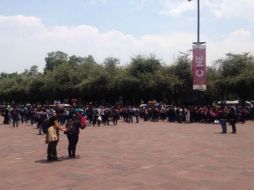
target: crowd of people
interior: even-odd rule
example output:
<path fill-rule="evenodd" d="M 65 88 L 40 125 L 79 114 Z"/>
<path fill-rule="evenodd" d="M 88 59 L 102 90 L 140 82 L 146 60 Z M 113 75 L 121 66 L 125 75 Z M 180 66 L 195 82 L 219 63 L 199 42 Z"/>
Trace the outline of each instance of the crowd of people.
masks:
<path fill-rule="evenodd" d="M 249 119 L 253 117 L 253 109 L 239 106 L 177 106 L 155 105 L 143 105 L 138 107 L 132 106 L 95 106 L 91 104 L 86 106 L 76 106 L 78 105 L 68 106 L 7 106 L 1 109 L 1 115 L 4 117 L 3 124 L 12 124 L 13 127 L 18 127 L 20 122 L 23 123 L 29 123 L 37 126 L 39 135 L 46 134 L 46 143 L 48 144 L 47 153 L 47 160 L 51 161 L 58 160 L 56 148 L 59 140 L 59 131 L 63 131 L 66 135 L 69 143 L 68 148 L 69 158 L 76 158 L 76 148 L 79 137 L 79 128 L 83 129 L 87 126 L 96 127 L 100 127 L 101 125 L 108 126 L 110 125 L 117 126 L 119 119 L 126 123 L 139 123 L 141 118 L 145 122 L 158 122 L 159 120 L 171 123 L 173 122 L 182 123 L 220 123 L 223 134 L 227 133 L 227 122 L 232 126 L 232 133 L 236 133 L 236 123 L 240 122 L 244 123 L 246 119 Z"/>
<path fill-rule="evenodd" d="M 139 123 L 140 120 L 158 122 L 159 120 L 171 122 L 186 123 L 216 123 L 220 118 L 220 112 L 223 110 L 227 116 L 232 109 L 233 109 L 238 121 L 242 122 L 253 117 L 253 110 L 239 106 L 168 106 L 164 105 L 150 106 L 148 105 L 139 107 L 131 106 L 96 106 L 92 105 L 80 106 L 73 106 L 65 107 L 57 106 L 53 107 L 49 106 L 7 106 L 1 110 L 1 114 L 4 118 L 3 124 L 11 124 L 12 122 L 13 127 L 17 127 L 21 123 L 26 123 L 37 124 L 40 135 L 42 132 L 41 124 L 46 118 L 50 118 L 56 111 L 59 112 L 59 123 L 63 125 L 73 116 L 74 110 L 80 110 L 88 121 L 88 125 L 92 126 L 111 125 L 109 124 L 117 125 L 119 120 L 128 123 L 132 123 L 134 122 Z"/>
<path fill-rule="evenodd" d="M 9 106 L 1 110 L 1 114 L 4 118 L 3 124 L 11 124 L 12 121 L 12 127 L 18 127 L 19 122 L 26 123 L 30 122 L 32 125 L 36 125 L 39 131 L 39 135 L 46 134 L 45 139 L 45 143 L 48 144 L 47 149 L 47 161 L 58 161 L 59 159 L 57 156 L 57 145 L 59 141 L 59 131 L 63 131 L 66 135 L 68 140 L 68 148 L 69 158 L 76 158 L 76 148 L 79 138 L 79 128 L 84 129 L 86 126 L 86 117 L 83 116 L 83 111 L 78 110 L 76 109 L 72 109 L 72 112 L 68 112 L 69 114 L 64 117 L 67 110 L 64 108 L 51 108 L 47 106 L 43 107 L 37 107 L 29 106 L 31 107 L 21 106 L 15 106 L 11 107 Z"/>

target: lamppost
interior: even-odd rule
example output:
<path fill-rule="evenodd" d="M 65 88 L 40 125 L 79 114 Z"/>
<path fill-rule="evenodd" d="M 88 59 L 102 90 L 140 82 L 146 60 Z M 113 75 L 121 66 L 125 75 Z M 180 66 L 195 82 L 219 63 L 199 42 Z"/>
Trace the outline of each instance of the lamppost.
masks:
<path fill-rule="evenodd" d="M 197 42 L 194 44 L 202 44 L 206 42 L 200 42 L 200 0 L 197 0 Z M 188 0 L 189 2 L 193 0 Z"/>
<path fill-rule="evenodd" d="M 194 42 L 193 45 L 193 63 L 192 67 L 193 81 L 193 90 L 205 91 L 206 89 L 206 49 L 205 42 L 200 42 L 200 0 L 197 0 L 197 42 Z M 189 2 L 193 0 L 188 0 Z"/>

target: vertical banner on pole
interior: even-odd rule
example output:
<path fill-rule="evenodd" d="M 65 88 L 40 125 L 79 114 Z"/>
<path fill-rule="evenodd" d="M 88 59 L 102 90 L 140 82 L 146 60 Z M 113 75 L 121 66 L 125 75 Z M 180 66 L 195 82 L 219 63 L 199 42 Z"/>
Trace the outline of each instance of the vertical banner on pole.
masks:
<path fill-rule="evenodd" d="M 204 91 L 206 90 L 206 46 L 202 44 L 196 44 L 194 45 L 193 46 L 193 62 L 192 66 L 193 84 L 193 90 L 197 90 Z"/>

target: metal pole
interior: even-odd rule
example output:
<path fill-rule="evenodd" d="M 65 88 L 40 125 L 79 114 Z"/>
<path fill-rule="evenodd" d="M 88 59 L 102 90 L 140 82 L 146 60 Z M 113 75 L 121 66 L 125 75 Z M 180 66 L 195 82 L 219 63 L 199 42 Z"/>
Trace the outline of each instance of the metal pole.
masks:
<path fill-rule="evenodd" d="M 197 43 L 199 46 L 200 42 L 200 0 L 197 0 L 197 13 L 198 11 L 197 15 L 198 19 L 197 17 Z"/>
<path fill-rule="evenodd" d="M 203 75 L 201 76 L 199 76 L 195 73 L 193 73 L 193 78 L 194 76 L 196 80 L 195 85 L 193 80 L 193 89 L 202 91 L 206 90 L 206 82 L 204 77 L 205 77 L 206 72 L 205 68 L 206 60 L 204 60 L 205 56 L 203 53 L 202 54 L 204 48 L 205 51 L 205 45 L 204 47 L 200 47 L 203 46 L 201 45 L 207 43 L 205 42 L 200 42 L 200 0 L 197 0 L 197 41 L 192 43 L 194 44 L 193 48 L 196 48 L 194 49 L 193 50 L 193 66 L 195 69 L 197 68 L 203 71 Z M 202 92 L 198 93 L 198 99 L 201 99 L 201 93 Z M 188 0 L 189 2 L 193 0 Z M 194 50 L 195 50 L 195 56 L 194 54 Z M 202 52 L 201 49 L 201 48 L 202 48 Z"/>

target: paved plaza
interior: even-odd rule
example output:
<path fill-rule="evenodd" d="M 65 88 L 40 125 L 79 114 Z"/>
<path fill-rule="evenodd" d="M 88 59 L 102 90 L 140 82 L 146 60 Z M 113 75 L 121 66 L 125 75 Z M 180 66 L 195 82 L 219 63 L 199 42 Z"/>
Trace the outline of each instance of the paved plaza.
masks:
<path fill-rule="evenodd" d="M 117 126 L 88 127 L 81 132 L 77 149 L 78 159 L 67 159 L 67 137 L 61 133 L 60 140 L 57 149 L 61 161 L 51 162 L 46 162 L 46 152 L 45 135 L 37 135 L 36 126 L 24 125 L 14 128 L 9 125 L 0 124 L 0 190 L 6 190 L 79 190 L 185 190 L 254 190 L 254 122 L 248 122 L 244 124 L 237 124 L 237 134 L 231 134 L 231 127 L 228 127 L 228 134 L 220 134 L 220 125 L 200 124 L 182 124 L 163 122 L 142 122 L 138 124 L 127 124 L 120 121 Z"/>

